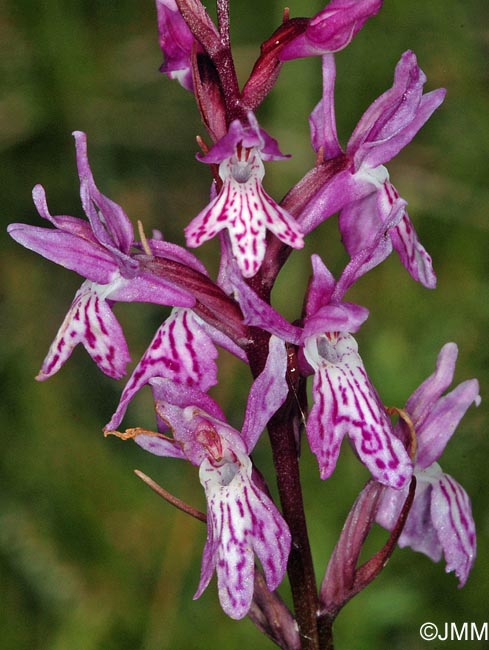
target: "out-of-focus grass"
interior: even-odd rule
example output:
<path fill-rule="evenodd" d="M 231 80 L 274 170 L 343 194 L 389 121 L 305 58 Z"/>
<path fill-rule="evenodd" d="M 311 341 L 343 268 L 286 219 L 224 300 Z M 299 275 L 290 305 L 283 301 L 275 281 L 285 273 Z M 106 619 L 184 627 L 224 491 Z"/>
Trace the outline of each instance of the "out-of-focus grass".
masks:
<path fill-rule="evenodd" d="M 51 381 L 39 385 L 32 380 L 79 283 L 80 279 L 2 238 L 2 433 L 0 517 L 1 644 L 4 649 L 99 650 L 241 648 L 258 642 L 252 623 L 229 621 L 220 611 L 213 585 L 197 604 L 191 598 L 197 582 L 205 528 L 164 504 L 133 476 L 132 469 L 138 466 L 183 499 L 204 508 L 196 471 L 177 461 L 153 458 L 131 443 L 102 438 L 100 430 L 115 408 L 121 386 L 100 375 L 81 349 Z M 399 405 L 432 369 L 441 344 L 452 339 L 461 346 L 457 380 L 479 376 L 484 398 L 487 385 L 489 202 L 487 153 L 489 149 L 488 6 L 482 0 L 463 3 L 387 0 L 381 12 L 338 58 L 337 107 L 340 136 L 344 142 L 369 102 L 391 85 L 394 66 L 403 50 L 413 49 L 428 77 L 427 88 L 448 87 L 447 101 L 405 151 L 389 165 L 392 180 L 409 203 L 410 213 L 426 248 L 432 253 L 440 284 L 434 293 L 415 285 L 394 257 L 362 279 L 348 297 L 368 307 L 372 314 L 358 337 L 365 363 L 385 402 Z M 157 73 L 160 60 L 152 3 L 49 0 L 42 2 L 8 1 L 0 10 L 0 133 L 3 225 L 15 221 L 40 224 L 29 195 L 35 182 L 44 184 L 53 213 L 81 215 L 71 130 L 88 132 L 90 159 L 99 188 L 123 206 L 132 219 L 143 218 L 146 229 L 161 228 L 168 239 L 183 243 L 182 228 L 208 201 L 209 171 L 195 160 L 194 135 L 203 132 L 190 95 Z M 479 537 L 479 556 L 470 580 L 461 592 L 443 567 L 407 550 L 397 552 L 382 576 L 342 612 L 337 623 L 337 648 L 423 648 L 417 630 L 423 621 L 486 621 L 488 600 L 487 421 L 484 405 L 470 411 L 444 455 L 443 464 L 471 493 Z M 308 141 L 307 115 L 320 97 L 320 61 L 310 60 L 290 63 L 258 116 L 293 159 L 267 167 L 267 189 L 278 198 L 314 161 Z M 303 456 L 305 493 L 315 560 L 319 577 L 349 508 L 367 475 L 347 449 L 334 476 L 321 484 L 313 458 L 306 448 Z M 280 20 L 281 4 L 248 0 L 233 2 L 233 34 L 241 79 L 245 79 L 260 43 Z M 164 314 L 154 306 L 120 305 L 116 309 L 125 326 L 135 362 Z M 308 254 L 296 254 L 291 258 L 275 292 L 276 305 L 296 319 L 309 270 Z M 247 375 L 225 356 L 218 395 L 232 422 L 240 426 Z M 336 273 L 344 263 L 333 218 L 308 239 L 306 253 L 319 252 Z M 141 395 L 128 412 L 127 425 L 152 425 L 149 395 Z M 289 2 L 292 15 L 313 14 L 322 2 Z M 215 270 L 217 245 L 209 243 L 197 254 Z M 257 450 L 256 458 L 270 477 L 269 452 L 264 438 Z M 273 647 L 265 638 L 258 647 Z M 376 531 L 379 545 L 386 536 Z"/>

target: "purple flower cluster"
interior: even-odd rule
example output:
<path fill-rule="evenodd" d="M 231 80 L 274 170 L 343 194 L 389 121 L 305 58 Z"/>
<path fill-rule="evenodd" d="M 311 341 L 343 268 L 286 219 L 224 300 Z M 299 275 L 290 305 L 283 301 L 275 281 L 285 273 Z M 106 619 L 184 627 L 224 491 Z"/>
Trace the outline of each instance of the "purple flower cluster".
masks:
<path fill-rule="evenodd" d="M 156 431 L 133 429 L 124 434 L 150 453 L 185 460 L 198 467 L 207 502 L 207 534 L 196 598 L 203 592 L 216 571 L 220 603 L 229 616 L 240 619 L 256 607 L 255 555 L 260 562 L 270 595 L 283 580 L 291 550 L 301 537 L 284 490 L 282 515 L 250 455 L 268 425 L 274 452 L 279 459 L 278 433 L 294 440 L 297 463 L 302 415 L 308 443 L 318 462 L 320 478 L 327 479 L 335 469 L 343 438 L 347 437 L 359 459 L 382 488 L 382 496 L 374 515 L 377 523 L 398 535 L 399 544 L 423 552 L 436 561 L 444 554 L 448 567 L 464 585 L 475 558 L 475 533 L 469 498 L 461 486 L 441 470 L 436 462 L 470 404 L 479 402 L 477 380 L 468 380 L 442 398 L 453 377 L 457 347 L 451 342 L 441 349 L 436 371 L 412 394 L 395 426 L 365 368 L 354 336 L 368 317 L 368 309 L 344 300 L 347 289 L 395 250 L 411 276 L 429 289 L 437 284 L 430 257 L 419 241 L 407 211 L 384 165 L 405 147 L 444 100 L 444 89 L 423 93 L 426 78 L 411 51 L 404 53 L 395 69 L 393 85 L 366 110 L 343 150 L 337 138 L 334 102 L 335 56 L 381 8 L 381 0 L 333 0 L 312 19 L 287 19 L 266 44 L 242 92 L 237 85 L 229 43 L 227 2 L 218 2 L 219 28 L 214 25 L 198 0 L 157 0 L 158 26 L 164 62 L 160 70 L 194 94 L 212 142 L 198 158 L 212 169 L 211 201 L 185 227 L 186 244 L 193 249 L 218 235 L 221 249 L 220 273 L 215 283 L 197 257 L 157 235 L 135 242 L 133 227 L 122 208 L 99 191 L 90 172 L 85 133 L 74 132 L 82 208 L 87 218 L 50 215 L 42 186 L 33 188 L 34 205 L 52 229 L 12 223 L 8 232 L 18 243 L 73 271 L 84 279 L 43 363 L 37 379 L 44 380 L 58 371 L 80 342 L 105 374 L 120 380 L 130 359 L 123 331 L 111 308 L 115 302 L 146 302 L 173 307 L 132 372 L 105 432 L 116 433 L 135 394 L 148 384 L 154 396 Z M 284 160 L 277 142 L 259 126 L 255 113 L 287 59 L 322 55 L 323 97 L 310 116 L 312 148 L 317 152 L 317 165 L 278 203 L 262 188 L 266 162 Z M 318 254 L 312 256 L 312 278 L 305 292 L 303 316 L 293 325 L 272 307 L 269 293 L 284 260 L 318 225 L 338 212 L 341 238 L 350 260 L 336 280 Z M 218 383 L 218 345 L 250 365 L 253 378 L 241 431 L 235 430 L 208 391 Z M 414 475 L 418 486 L 408 515 L 404 510 Z M 276 462 L 279 486 L 288 484 L 288 470 Z M 307 407 L 306 381 L 312 376 L 312 406 Z M 266 631 L 276 640 L 279 632 L 268 622 Z"/>

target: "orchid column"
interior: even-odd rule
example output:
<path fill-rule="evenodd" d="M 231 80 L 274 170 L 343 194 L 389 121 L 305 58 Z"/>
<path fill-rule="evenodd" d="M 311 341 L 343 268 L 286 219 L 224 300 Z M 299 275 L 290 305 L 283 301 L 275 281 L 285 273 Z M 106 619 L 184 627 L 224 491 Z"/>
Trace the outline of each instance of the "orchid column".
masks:
<path fill-rule="evenodd" d="M 408 400 L 405 407 L 386 408 L 368 373 L 355 336 L 368 318 L 368 309 L 347 300 L 348 289 L 395 251 L 412 278 L 431 290 L 437 284 L 431 257 L 421 243 L 385 165 L 407 145 L 445 99 L 443 88 L 424 93 L 426 78 L 411 50 L 401 55 L 391 86 L 366 110 L 344 148 L 340 145 L 336 128 L 334 94 L 336 72 L 335 57 L 381 8 L 381 0 L 333 0 L 313 18 L 294 18 L 285 11 L 280 25 L 265 42 L 247 81 L 240 89 L 231 50 L 229 0 L 218 0 L 216 26 L 199 0 L 156 0 L 163 74 L 178 81 L 196 103 L 207 135 L 196 137 L 201 151 L 196 155 L 210 181 L 210 201 L 202 196 L 202 208 L 183 224 L 187 247 L 195 249 L 216 238 L 220 251 L 219 273 L 215 281 L 194 253 L 165 240 L 159 230 L 148 239 L 139 223 L 139 242 L 125 210 L 99 191 L 91 173 L 85 133 L 74 132 L 82 208 L 87 218 L 50 215 L 44 189 L 38 184 L 32 193 L 37 211 L 53 228 L 12 224 L 8 231 L 18 243 L 81 275 L 83 281 L 36 378 L 43 381 L 58 372 L 80 342 L 106 376 L 120 380 L 131 358 L 122 328 L 111 309 L 116 302 L 152 303 L 172 307 L 130 376 L 104 432 L 134 441 L 147 452 L 193 465 L 206 497 L 207 513 L 200 513 L 139 472 L 139 476 L 165 499 L 208 526 L 195 598 L 199 598 L 216 574 L 220 605 L 230 618 L 248 617 L 275 643 L 286 650 L 317 650 L 333 647 L 332 625 L 341 608 L 380 573 L 398 542 L 437 560 L 442 556 L 464 585 L 476 555 L 475 529 L 468 495 L 456 481 L 442 472 L 437 460 L 469 405 L 480 402 L 477 380 L 468 380 L 442 398 L 453 377 L 457 346 L 452 342 L 442 347 L 436 370 Z M 267 163 L 282 164 L 287 159 L 276 140 L 259 125 L 258 110 L 272 89 L 287 60 L 320 55 L 324 96 L 310 114 L 312 152 L 317 162 L 279 202 L 266 189 Z M 307 441 L 318 462 L 318 480 L 326 480 L 334 473 L 344 438 L 371 476 L 353 505 L 319 585 L 314 572 L 300 479 L 300 449 Z M 297 254 L 317 227 L 336 213 L 348 262 L 336 278 L 318 251 L 311 258 L 311 279 L 304 291 L 302 312 L 292 324 L 272 306 L 271 292 L 288 255 Z M 210 392 L 219 381 L 218 352 L 220 346 L 249 366 L 251 376 L 244 416 L 239 431 Z M 134 427 L 118 431 L 136 393 L 151 389 L 154 400 L 154 429 Z M 386 544 L 359 568 L 357 562 L 370 529 L 376 522 L 388 530 Z M 276 476 L 264 476 L 252 458 L 256 444 L 267 429 Z M 290 609 L 276 590 L 288 574 L 294 604 Z M 275 503 L 268 487 L 276 480 L 281 504 Z"/>

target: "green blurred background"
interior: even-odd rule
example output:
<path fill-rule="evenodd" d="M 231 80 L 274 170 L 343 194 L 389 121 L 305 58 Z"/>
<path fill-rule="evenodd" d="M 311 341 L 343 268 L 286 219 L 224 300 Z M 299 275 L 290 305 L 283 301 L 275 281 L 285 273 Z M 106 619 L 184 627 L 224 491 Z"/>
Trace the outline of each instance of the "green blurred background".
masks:
<path fill-rule="evenodd" d="M 274 648 L 247 620 L 233 623 L 220 611 L 214 584 L 194 603 L 205 527 L 170 508 L 133 475 L 138 467 L 173 492 L 198 507 L 204 506 L 196 471 L 175 460 L 151 457 L 131 442 L 103 438 L 100 430 L 115 409 L 122 386 L 101 375 L 81 348 L 55 378 L 41 385 L 33 380 L 81 279 L 18 246 L 2 235 L 2 430 L 0 514 L 0 647 L 4 650 L 141 650 Z M 427 90 L 445 86 L 449 90 L 444 105 L 411 144 L 389 166 L 392 180 L 406 200 L 422 241 L 433 256 L 439 285 L 433 293 L 415 284 L 394 256 L 359 282 L 348 298 L 370 308 L 371 316 L 358 336 L 364 361 L 386 404 L 402 405 L 413 389 L 432 371 L 439 348 L 451 339 L 461 347 L 456 380 L 479 377 L 484 400 L 487 385 L 489 202 L 487 154 L 489 150 L 489 5 L 483 0 L 386 1 L 383 10 L 338 57 L 337 109 L 340 137 L 345 142 L 364 109 L 391 84 L 395 64 L 403 51 L 412 48 L 428 78 Z M 82 216 L 71 133 L 75 128 L 88 132 L 90 162 L 100 189 L 123 206 L 133 221 L 141 217 L 147 232 L 160 227 L 168 239 L 183 244 L 182 228 L 208 201 L 209 171 L 194 159 L 196 133 L 203 133 L 191 95 L 158 73 L 160 61 L 153 2 L 85 0 L 9 0 L 0 7 L 0 119 L 2 230 L 12 221 L 40 224 L 29 193 L 36 182 L 44 184 L 52 213 Z M 407 550 L 397 551 L 381 577 L 342 611 L 335 627 L 338 650 L 424 649 L 417 630 L 423 621 L 484 624 L 489 618 L 489 519 L 486 481 L 489 453 L 484 403 L 470 410 L 442 458 L 443 468 L 461 482 L 472 497 L 479 542 L 478 558 L 466 588 L 458 591 L 455 578 L 423 556 Z M 307 116 L 321 95 L 319 60 L 288 63 L 273 93 L 260 110 L 259 119 L 293 159 L 267 166 L 266 188 L 278 198 L 314 163 L 308 137 Z M 304 486 L 317 574 L 321 575 L 345 517 L 367 474 L 346 447 L 336 474 L 320 483 L 314 458 L 303 449 Z M 333 218 L 308 239 L 306 252 L 292 256 L 275 291 L 275 303 L 291 320 L 297 317 L 309 270 L 309 254 L 318 251 L 337 274 L 345 263 Z M 240 77 L 244 82 L 262 42 L 280 22 L 282 5 L 279 1 L 237 0 L 232 3 L 233 37 Z M 120 305 L 116 307 L 136 362 L 167 312 L 154 306 Z M 221 384 L 214 392 L 237 427 L 241 423 L 248 376 L 231 358 L 222 355 Z M 143 391 L 128 412 L 125 424 L 153 426 L 150 395 Z M 291 15 L 311 15 L 323 7 L 323 2 L 290 1 Z M 196 253 L 213 269 L 217 267 L 217 244 L 209 243 Z M 264 438 L 255 456 L 266 475 L 271 477 L 269 452 Z M 385 540 L 384 531 L 374 531 L 371 551 Z"/>

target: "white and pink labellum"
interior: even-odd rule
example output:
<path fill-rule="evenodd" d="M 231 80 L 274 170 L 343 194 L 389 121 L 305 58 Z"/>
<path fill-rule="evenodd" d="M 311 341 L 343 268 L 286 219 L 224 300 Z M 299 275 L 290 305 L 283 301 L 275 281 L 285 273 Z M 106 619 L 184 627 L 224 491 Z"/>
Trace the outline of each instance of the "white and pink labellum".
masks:
<path fill-rule="evenodd" d="M 224 229 L 228 230 L 233 254 L 243 275 L 248 278 L 254 276 L 260 267 L 266 252 L 266 231 L 269 230 L 284 243 L 294 248 L 301 248 L 303 244 L 303 235 L 293 217 L 276 203 L 263 189 L 264 166 L 258 149 L 238 146 L 233 156 L 225 159 L 220 163 L 219 172 L 223 185 L 220 192 L 203 211 L 199 213 L 185 229 L 187 243 L 188 247 L 197 247 L 215 236 Z"/>
<path fill-rule="evenodd" d="M 180 392 L 180 406 L 163 401 L 158 404 L 160 414 L 172 429 L 173 439 L 160 434 L 136 434 L 135 439 L 144 449 L 156 455 L 187 459 L 199 468 L 200 480 L 204 488 L 207 502 L 207 538 L 203 553 L 200 581 L 194 598 L 200 597 L 216 571 L 220 603 L 227 615 L 236 619 L 243 618 L 249 610 L 253 599 L 255 568 L 254 555 L 260 560 L 269 590 L 274 591 L 284 578 L 290 549 L 291 537 L 287 524 L 273 502 L 254 479 L 252 463 L 248 454 L 245 441 L 238 432 L 226 423 L 196 406 L 183 407 L 184 399 Z M 160 395 L 169 398 L 176 385 L 168 380 L 153 380 L 161 383 Z M 189 388 L 188 392 L 192 401 L 204 402 L 212 399 L 202 393 L 199 397 L 196 389 Z"/>
<path fill-rule="evenodd" d="M 437 532 L 446 561 L 446 573 L 454 571 L 459 580 L 459 587 L 464 586 L 474 562 L 476 554 L 476 535 L 475 526 L 472 514 L 470 498 L 460 484 L 445 473 L 433 487 L 433 492 L 431 502 L 431 516 L 434 528 Z"/>
<path fill-rule="evenodd" d="M 476 533 L 471 507 L 470 499 L 461 485 L 450 476 L 444 473 L 438 463 L 434 462 L 430 467 L 423 470 L 416 468 L 414 473 L 417 480 L 415 498 L 399 541 L 400 548 L 409 547 L 428 556 L 433 562 L 438 562 L 444 555 L 446 560 L 446 573 L 454 571 L 459 580 L 460 588 L 466 582 L 476 556 Z M 407 487 L 399 491 L 387 490 L 383 495 L 376 519 L 377 523 L 389 530 L 393 530 L 407 493 Z"/>
<path fill-rule="evenodd" d="M 399 489 L 408 482 L 412 474 L 412 463 L 400 440 L 394 435 L 390 421 L 376 391 L 367 375 L 354 338 L 349 333 L 337 332 L 310 336 L 305 340 L 304 355 L 314 371 L 313 388 L 314 404 L 310 412 L 306 426 L 310 447 L 317 457 L 322 479 L 331 475 L 335 467 L 343 437 L 347 435 L 360 459 L 380 483 Z"/>
<path fill-rule="evenodd" d="M 436 284 L 436 277 L 432 263 L 432 258 L 420 242 L 415 229 L 406 210 L 398 225 L 390 231 L 391 238 L 394 248 L 398 253 L 402 263 L 413 278 L 427 288 L 435 288 Z"/>
<path fill-rule="evenodd" d="M 171 314 L 158 329 L 151 343 L 133 372 L 124 389 L 118 407 L 106 429 L 111 430 L 117 428 L 122 420 L 128 405 L 138 391 L 152 379 L 156 377 L 168 379 L 184 387 L 194 386 L 204 392 L 217 383 L 217 368 L 215 362 L 218 353 L 210 337 L 200 325 L 200 320 L 190 309 L 174 308 Z"/>
<path fill-rule="evenodd" d="M 290 533 L 286 524 L 273 502 L 253 481 L 251 461 L 239 444 L 231 445 L 227 439 L 217 436 L 213 444 L 207 444 L 208 455 L 200 465 L 200 480 L 205 490 L 208 507 L 208 529 L 206 545 L 204 549 L 200 583 L 194 598 L 199 597 L 207 586 L 215 570 L 217 574 L 219 599 L 225 613 L 236 619 L 243 618 L 247 614 L 252 601 L 254 586 L 254 553 L 258 557 L 262 565 L 268 588 L 271 592 L 279 586 L 285 573 L 290 547 Z"/>
<path fill-rule="evenodd" d="M 81 343 L 101 370 L 112 378 L 119 379 L 125 374 L 125 368 L 130 359 L 126 342 L 120 325 L 113 313 L 106 299 L 106 294 L 111 285 L 99 285 L 87 280 L 82 285 L 76 294 L 72 304 L 50 348 L 37 377 L 38 380 L 45 380 L 57 372 L 70 356 L 74 348 Z"/>

